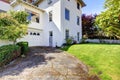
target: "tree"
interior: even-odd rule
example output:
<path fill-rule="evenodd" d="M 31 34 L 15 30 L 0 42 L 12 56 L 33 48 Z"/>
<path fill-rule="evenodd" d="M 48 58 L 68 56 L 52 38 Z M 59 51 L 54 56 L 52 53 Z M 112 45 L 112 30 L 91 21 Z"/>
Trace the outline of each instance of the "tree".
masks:
<path fill-rule="evenodd" d="M 106 10 L 99 15 L 97 16 L 96 21 L 96 25 L 101 28 L 105 35 L 106 36 L 118 38 L 120 39 L 120 0 L 106 0 L 105 3 L 105 8 Z"/>
<path fill-rule="evenodd" d="M 85 35 L 89 37 L 89 38 L 94 37 L 96 33 L 96 29 L 97 29 L 94 25 L 96 16 L 98 15 L 94 14 L 96 15 L 89 15 L 83 14 L 82 17 L 82 35 L 84 36 Z"/>
<path fill-rule="evenodd" d="M 3 40 L 7 40 L 11 41 L 15 44 L 18 38 L 22 38 L 25 34 L 26 36 L 27 29 L 27 25 L 28 23 L 27 18 L 28 14 L 27 13 L 23 11 L 19 11 L 15 12 L 16 11 L 11 11 L 7 13 L 0 13 L 0 39 Z"/>

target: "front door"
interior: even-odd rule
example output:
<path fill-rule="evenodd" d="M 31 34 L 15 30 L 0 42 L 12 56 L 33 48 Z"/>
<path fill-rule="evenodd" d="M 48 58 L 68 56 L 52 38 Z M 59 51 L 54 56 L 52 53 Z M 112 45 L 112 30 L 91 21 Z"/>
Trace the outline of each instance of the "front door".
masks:
<path fill-rule="evenodd" d="M 53 45 L 53 32 L 51 30 L 49 33 L 49 46 L 52 47 Z"/>

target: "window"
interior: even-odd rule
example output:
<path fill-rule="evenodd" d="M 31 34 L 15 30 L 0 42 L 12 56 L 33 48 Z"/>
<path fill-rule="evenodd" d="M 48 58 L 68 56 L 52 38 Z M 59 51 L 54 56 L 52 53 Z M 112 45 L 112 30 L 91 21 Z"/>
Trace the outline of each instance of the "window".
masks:
<path fill-rule="evenodd" d="M 52 3 L 52 0 L 47 0 L 49 5 L 50 4 Z"/>
<path fill-rule="evenodd" d="M 39 23 L 39 17 L 36 17 L 36 22 Z"/>
<path fill-rule="evenodd" d="M 28 15 L 27 20 L 30 21 L 31 21 L 32 14 L 28 12 Z"/>
<path fill-rule="evenodd" d="M 81 17 L 77 16 L 77 25 L 80 25 L 80 18 Z"/>
<path fill-rule="evenodd" d="M 40 34 L 41 33 L 37 33 L 38 37 Z"/>
<path fill-rule="evenodd" d="M 40 36 L 40 33 L 34 32 L 30 32 L 29 36 L 30 35 L 35 36 Z"/>
<path fill-rule="evenodd" d="M 77 32 L 77 40 L 78 42 L 80 40 L 79 35 L 80 37 L 80 33 L 78 32 Z"/>
<path fill-rule="evenodd" d="M 39 19 L 39 14 L 37 13 L 31 12 L 33 11 L 26 10 L 26 11 L 28 14 L 27 20 L 30 21 L 39 23 L 40 22 Z"/>
<path fill-rule="evenodd" d="M 66 20 L 70 20 L 70 14 L 69 10 L 65 8 L 65 18 Z"/>
<path fill-rule="evenodd" d="M 26 35 L 28 35 L 28 32 L 26 32 Z"/>
<path fill-rule="evenodd" d="M 36 35 L 35 31 L 33 34 L 34 35 Z"/>
<path fill-rule="evenodd" d="M 66 30 L 65 33 L 65 39 L 68 39 L 69 37 L 69 30 Z"/>
<path fill-rule="evenodd" d="M 30 35 L 32 35 L 32 32 L 30 32 Z"/>
<path fill-rule="evenodd" d="M 49 22 L 53 21 L 52 20 L 52 11 L 50 11 L 49 14 Z"/>
<path fill-rule="evenodd" d="M 53 32 L 51 30 L 49 33 L 49 36 L 53 37 L 51 36 L 53 36 Z"/>
<path fill-rule="evenodd" d="M 77 3 L 77 9 L 80 9 L 80 5 L 81 4 Z"/>

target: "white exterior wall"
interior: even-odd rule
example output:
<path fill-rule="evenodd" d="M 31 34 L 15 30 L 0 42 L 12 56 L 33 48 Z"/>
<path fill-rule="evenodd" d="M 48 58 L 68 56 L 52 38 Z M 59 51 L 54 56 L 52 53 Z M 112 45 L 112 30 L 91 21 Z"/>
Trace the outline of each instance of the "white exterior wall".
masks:
<path fill-rule="evenodd" d="M 0 2 L 0 10 L 7 11 L 12 9 L 12 8 L 8 3 L 1 1 Z"/>
<path fill-rule="evenodd" d="M 11 44 L 13 44 L 13 43 L 9 41 L 4 41 L 6 40 L 2 41 L 4 40 L 0 40 L 0 46 Z"/>
<path fill-rule="evenodd" d="M 65 0 L 52 0 L 52 3 L 50 4 L 47 3 L 48 0 L 44 0 L 40 3 L 39 8 L 44 10 L 44 12 L 30 7 L 30 6 L 24 4 L 20 4 L 14 7 L 13 10 L 23 10 L 27 9 L 32 11 L 38 13 L 40 18 L 40 23 L 32 22 L 29 24 L 28 34 L 29 35 L 24 36 L 24 38 L 17 40 L 20 41 L 27 41 L 31 44 L 28 46 L 49 46 L 49 32 L 52 31 L 53 33 L 53 45 L 51 46 L 55 47 L 56 46 L 61 46 L 64 42 L 65 44 L 65 31 L 66 29 L 69 30 L 70 36 L 74 37 L 74 38 L 77 42 L 77 32 L 80 32 L 80 38 L 82 37 L 81 22 L 80 20 L 80 24 L 78 27 L 77 22 L 77 16 L 79 16 L 81 20 L 81 8 L 79 11 L 77 8 L 77 0 L 69 0 L 71 1 Z M 65 20 L 65 8 L 69 9 L 70 13 L 70 19 L 69 21 Z M 2 9 L 5 9 L 7 11 L 11 9 L 10 5 L 6 3 L 4 3 L 4 6 L 3 4 Z M 53 21 L 51 22 L 49 22 L 49 12 L 52 11 L 53 17 L 52 15 Z M 40 36 L 34 36 L 29 34 L 31 32 L 39 32 L 40 34 Z M 1 6 L 1 2 L 0 0 L 0 4 Z M 8 6 L 5 6 L 6 5 Z"/>
<path fill-rule="evenodd" d="M 62 1 L 61 6 L 61 11 L 62 15 L 61 16 L 62 20 L 61 18 L 62 24 L 61 22 L 62 26 L 63 40 L 64 43 L 65 41 L 65 30 L 69 30 L 69 36 L 73 37 L 77 42 L 77 32 L 81 33 L 80 34 L 79 38 L 80 37 L 81 40 L 82 36 L 82 32 L 81 21 L 81 16 L 82 12 L 81 11 L 81 7 L 79 11 L 77 8 L 77 0 L 69 0 L 71 1 L 65 0 L 60 0 Z M 69 10 L 70 12 L 70 20 L 69 21 L 65 19 L 65 8 Z M 77 25 L 77 16 L 79 16 L 80 18 L 80 25 Z"/>
<path fill-rule="evenodd" d="M 39 14 L 39 23 L 31 21 L 29 25 L 28 26 L 28 34 L 22 38 L 17 40 L 19 42 L 21 41 L 25 41 L 29 42 L 29 46 L 45 46 L 45 41 L 43 39 L 44 36 L 43 31 L 43 18 L 44 20 L 43 16 L 44 12 L 30 7 L 31 6 L 26 5 L 21 3 L 21 4 L 18 5 L 14 7 L 15 8 L 13 9 L 17 11 L 18 9 L 18 11 L 21 10 L 25 11 L 26 9 L 36 13 Z M 30 35 L 30 33 L 40 33 L 39 37 L 38 35 Z"/>
<path fill-rule="evenodd" d="M 28 41 L 29 42 L 29 46 L 45 46 L 45 44 L 43 38 L 43 27 L 42 29 L 43 25 L 43 18 L 44 20 L 43 15 L 44 12 L 30 7 L 30 6 L 24 4 L 20 4 L 14 7 L 14 8 L 10 6 L 11 5 L 4 2 L 0 1 L 1 2 L 0 5 L 4 4 L 3 5 L 1 10 L 8 11 L 12 9 L 12 10 L 19 11 L 20 10 L 25 11 L 25 9 L 32 11 L 38 14 L 39 14 L 39 19 L 40 17 L 39 22 L 39 23 L 34 22 L 30 22 L 30 24 L 28 26 L 28 34 L 22 38 L 17 40 L 17 42 L 24 41 Z M 4 41 L 0 40 L 0 46 L 5 45 L 12 44 L 12 42 L 6 41 Z M 39 35 L 30 35 L 30 33 L 38 33 L 41 35 L 37 36 Z"/>
<path fill-rule="evenodd" d="M 43 31 L 35 29 L 30 29 L 29 27 L 28 32 L 28 34 L 22 38 L 17 40 L 17 42 L 23 41 L 27 41 L 29 44 L 29 46 L 44 46 L 43 32 Z M 41 35 L 30 35 L 31 33 L 35 33 L 33 32 L 38 33 Z"/>
<path fill-rule="evenodd" d="M 56 44 L 57 46 L 61 46 L 62 44 L 62 39 L 61 24 L 61 4 L 60 6 L 61 2 L 60 0 L 53 0 L 51 4 L 49 4 L 48 5 L 47 0 L 45 0 L 38 6 L 42 9 L 45 10 L 44 17 L 44 23 L 43 21 L 44 25 L 43 30 L 44 30 L 43 33 L 44 31 L 44 36 L 45 46 L 49 46 L 49 32 L 52 31 L 53 33 L 53 45 L 55 48 Z M 48 17 L 49 19 L 49 12 L 52 11 L 53 17 L 52 16 L 53 20 L 52 23 L 51 21 L 50 23 Z"/>
<path fill-rule="evenodd" d="M 51 4 L 49 5 L 47 4 L 47 0 L 44 0 L 39 6 L 40 8 L 45 10 L 47 12 L 43 15 L 45 16 L 44 19 L 44 29 L 43 29 L 45 33 L 45 36 L 47 37 L 44 38 L 47 44 L 45 45 L 48 46 L 49 44 L 49 31 L 53 31 L 53 43 L 54 41 L 53 46 L 55 47 L 57 43 L 57 46 L 61 46 L 64 42 L 65 44 L 65 30 L 68 29 L 70 33 L 70 36 L 74 37 L 74 38 L 77 42 L 77 32 L 81 33 L 80 34 L 80 40 L 82 37 L 81 22 L 81 13 L 82 15 L 81 8 L 79 11 L 77 8 L 77 0 L 69 0 L 71 1 L 65 0 L 53 0 Z M 69 9 L 70 11 L 70 21 L 65 20 L 65 8 Z M 48 14 L 51 10 L 53 13 L 53 21 L 51 22 L 48 21 Z M 79 16 L 80 18 L 80 24 L 78 27 L 77 22 L 77 16 Z"/>
<path fill-rule="evenodd" d="M 20 4 L 16 6 L 15 5 L 14 10 L 17 11 L 21 10 L 25 11 L 25 9 L 35 12 L 39 14 L 39 21 L 40 19 L 39 23 L 34 22 L 30 21 L 32 22 L 28 25 L 29 28 L 40 29 L 41 30 L 43 26 L 43 12 L 35 9 L 23 4 Z"/>

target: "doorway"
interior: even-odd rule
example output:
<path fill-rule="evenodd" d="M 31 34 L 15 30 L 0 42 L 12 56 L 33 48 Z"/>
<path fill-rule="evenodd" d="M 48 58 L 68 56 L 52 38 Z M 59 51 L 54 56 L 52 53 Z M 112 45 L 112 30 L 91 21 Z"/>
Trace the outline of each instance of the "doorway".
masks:
<path fill-rule="evenodd" d="M 49 46 L 52 47 L 53 47 L 53 32 L 51 30 L 49 33 Z"/>

